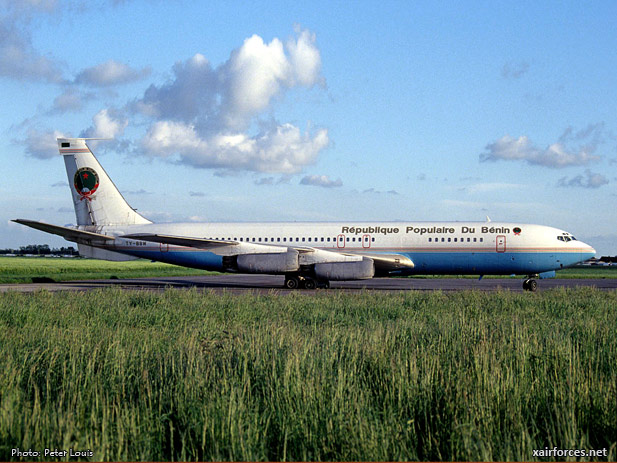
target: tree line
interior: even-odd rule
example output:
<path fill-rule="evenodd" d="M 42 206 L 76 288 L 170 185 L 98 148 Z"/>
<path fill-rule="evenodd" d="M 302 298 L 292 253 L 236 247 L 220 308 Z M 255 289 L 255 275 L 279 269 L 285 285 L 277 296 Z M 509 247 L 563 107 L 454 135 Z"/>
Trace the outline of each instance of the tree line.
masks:
<path fill-rule="evenodd" d="M 21 246 L 17 249 L 0 249 L 0 255 L 37 255 L 41 256 L 48 255 L 56 255 L 60 256 L 65 255 L 78 256 L 79 254 L 77 250 L 73 246 L 56 248 L 50 248 L 48 244 L 38 245 L 30 244 L 32 245 Z"/>

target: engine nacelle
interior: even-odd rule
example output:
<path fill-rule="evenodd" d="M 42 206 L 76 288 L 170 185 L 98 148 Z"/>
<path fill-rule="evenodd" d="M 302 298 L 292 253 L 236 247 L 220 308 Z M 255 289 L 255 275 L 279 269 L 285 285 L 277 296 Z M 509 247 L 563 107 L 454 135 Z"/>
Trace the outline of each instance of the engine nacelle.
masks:
<path fill-rule="evenodd" d="M 375 273 L 374 261 L 371 258 L 363 257 L 361 261 L 351 262 L 339 262 L 317 263 L 314 268 L 316 276 L 321 279 L 330 280 L 350 280 L 369 279 L 373 277 Z"/>
<path fill-rule="evenodd" d="M 299 270 L 298 255 L 298 251 L 294 250 L 288 250 L 287 252 L 277 253 L 268 253 L 242 254 L 237 256 L 237 266 L 239 271 L 249 273 L 259 273 L 280 274 L 297 271 Z"/>

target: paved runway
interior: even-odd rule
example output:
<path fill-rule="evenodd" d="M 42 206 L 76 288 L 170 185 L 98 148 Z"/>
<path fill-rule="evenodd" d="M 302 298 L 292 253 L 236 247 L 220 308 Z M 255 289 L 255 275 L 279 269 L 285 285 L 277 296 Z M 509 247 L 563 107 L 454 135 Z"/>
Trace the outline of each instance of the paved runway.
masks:
<path fill-rule="evenodd" d="M 279 294 L 285 294 L 299 291 L 306 294 L 343 290 L 349 292 L 367 290 L 396 292 L 401 291 L 455 291 L 475 289 L 481 291 L 496 291 L 502 289 L 518 292 L 523 292 L 521 278 L 492 279 L 488 278 L 482 280 L 467 278 L 380 278 L 358 281 L 332 282 L 330 290 L 288 290 L 283 288 L 284 277 L 280 276 L 255 275 L 222 274 L 203 276 L 143 278 L 136 279 L 92 280 L 82 281 L 0 285 L 0 292 L 12 291 L 23 292 L 33 292 L 38 290 L 59 291 L 87 291 L 99 288 L 119 287 L 125 289 L 161 291 L 168 287 L 179 288 L 195 288 L 201 290 L 223 291 L 235 293 L 266 293 L 275 292 Z M 547 279 L 538 281 L 538 291 L 561 287 L 595 287 L 602 290 L 617 290 L 617 279 Z"/>

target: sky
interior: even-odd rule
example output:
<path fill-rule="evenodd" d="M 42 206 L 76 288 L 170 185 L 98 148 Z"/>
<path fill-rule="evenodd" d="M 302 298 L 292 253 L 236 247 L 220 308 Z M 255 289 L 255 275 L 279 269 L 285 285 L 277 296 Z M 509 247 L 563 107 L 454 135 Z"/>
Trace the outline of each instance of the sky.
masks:
<path fill-rule="evenodd" d="M 65 240 L 9 222 L 19 217 L 63 225 L 76 223 L 67 178 L 55 139 L 60 136 L 109 138 L 113 140 L 91 142 L 92 150 L 130 204 L 153 221 L 482 221 L 486 220 L 544 224 L 563 229 L 594 246 L 600 255 L 617 255 L 617 35 L 614 30 L 617 1 L 566 2 L 436 2 L 372 1 L 338 2 L 138 0 L 92 1 L 44 0 L 0 1 L 0 163 L 0 248 L 47 243 L 53 247 L 69 245 Z"/>

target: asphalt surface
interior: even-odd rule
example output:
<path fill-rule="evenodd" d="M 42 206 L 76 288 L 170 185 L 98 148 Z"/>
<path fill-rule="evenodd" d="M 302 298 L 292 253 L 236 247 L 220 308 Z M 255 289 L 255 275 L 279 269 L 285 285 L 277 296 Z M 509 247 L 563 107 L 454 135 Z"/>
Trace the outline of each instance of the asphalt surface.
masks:
<path fill-rule="evenodd" d="M 299 291 L 306 294 L 317 294 L 326 291 L 338 291 L 355 292 L 364 290 L 397 292 L 402 291 L 451 291 L 472 290 L 487 291 L 508 290 L 522 293 L 522 278 L 489 279 L 451 278 L 377 278 L 369 280 L 336 282 L 331 282 L 331 289 L 305 290 L 288 290 L 283 288 L 283 276 L 223 274 L 203 276 L 97 280 L 20 284 L 0 284 L 0 291 L 33 292 L 40 290 L 54 291 L 86 291 L 102 288 L 118 287 L 124 289 L 161 291 L 167 288 L 193 288 L 206 291 L 241 293 L 269 293 L 286 294 Z M 617 279 L 546 279 L 538 280 L 538 291 L 562 287 L 593 287 L 603 290 L 617 290 Z"/>

